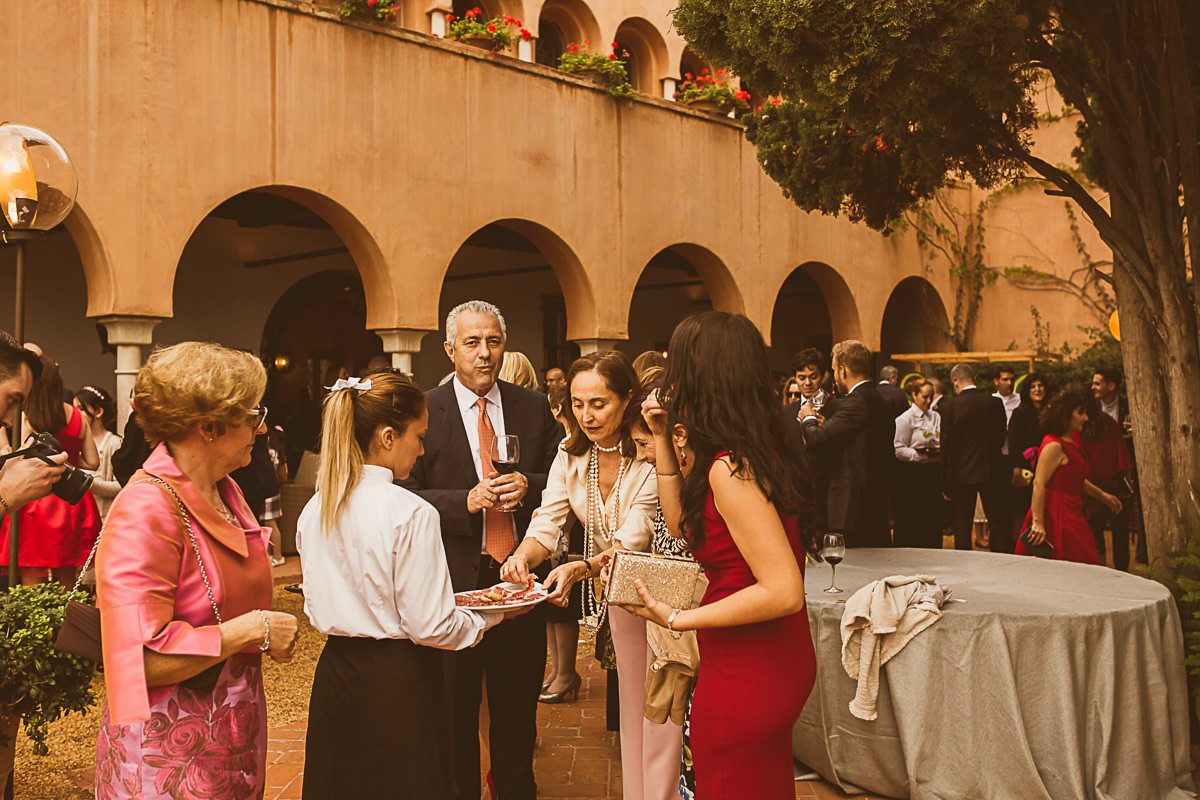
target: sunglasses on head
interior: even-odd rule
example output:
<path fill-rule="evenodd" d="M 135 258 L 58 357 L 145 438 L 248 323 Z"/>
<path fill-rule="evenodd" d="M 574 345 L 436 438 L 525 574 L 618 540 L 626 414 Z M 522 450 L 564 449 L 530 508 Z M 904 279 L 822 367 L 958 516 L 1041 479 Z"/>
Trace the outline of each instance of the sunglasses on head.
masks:
<path fill-rule="evenodd" d="M 791 398 L 798 399 L 802 397 L 801 392 L 797 391 L 788 391 L 786 397 Z"/>
<path fill-rule="evenodd" d="M 260 405 L 253 408 L 248 411 L 247 423 L 252 429 L 256 431 L 260 428 L 265 425 L 268 413 L 268 407 L 264 405 Z"/>

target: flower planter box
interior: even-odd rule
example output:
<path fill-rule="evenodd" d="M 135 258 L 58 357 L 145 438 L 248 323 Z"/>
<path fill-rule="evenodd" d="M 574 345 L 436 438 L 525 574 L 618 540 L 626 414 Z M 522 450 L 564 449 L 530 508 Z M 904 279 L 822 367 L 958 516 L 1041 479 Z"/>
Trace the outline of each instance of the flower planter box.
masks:
<path fill-rule="evenodd" d="M 571 74 L 584 79 L 598 86 L 606 86 L 606 80 L 604 75 L 600 70 L 593 68 L 586 68 L 575 71 Z"/>
<path fill-rule="evenodd" d="M 731 109 L 722 104 L 717 103 L 709 100 L 693 100 L 686 103 L 687 107 L 715 116 L 726 116 Z"/>
<path fill-rule="evenodd" d="M 489 51 L 489 52 L 498 47 L 492 37 L 483 35 L 467 35 L 458 40 L 462 43 L 481 49 Z"/>

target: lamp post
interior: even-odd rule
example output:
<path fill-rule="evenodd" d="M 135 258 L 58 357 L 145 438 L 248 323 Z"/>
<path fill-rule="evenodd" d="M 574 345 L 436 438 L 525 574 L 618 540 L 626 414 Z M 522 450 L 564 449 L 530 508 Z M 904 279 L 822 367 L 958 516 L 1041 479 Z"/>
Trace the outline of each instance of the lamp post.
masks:
<path fill-rule="evenodd" d="M 59 143 L 43 131 L 30 126 L 0 122 L 0 245 L 16 247 L 14 336 L 19 344 L 24 344 L 24 297 L 26 245 L 64 221 L 74 206 L 78 185 L 76 173 L 66 152 Z M 13 513 L 9 521 L 10 534 L 8 561 L 9 587 L 18 583 L 19 513 Z M 22 444 L 22 409 L 19 404 L 15 411 L 11 443 L 15 450 Z"/>

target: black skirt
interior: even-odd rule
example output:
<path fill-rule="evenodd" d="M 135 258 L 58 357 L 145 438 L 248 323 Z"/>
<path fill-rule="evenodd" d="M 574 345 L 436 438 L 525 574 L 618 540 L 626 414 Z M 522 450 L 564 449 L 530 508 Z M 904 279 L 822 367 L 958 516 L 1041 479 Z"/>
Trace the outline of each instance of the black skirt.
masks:
<path fill-rule="evenodd" d="M 398 800 L 448 800 L 451 796 L 449 715 L 443 687 L 443 652 L 404 640 L 380 640 L 330 636 L 315 670 L 308 720 L 302 797 L 306 800 L 343 800 L 347 798 L 372 798 Z"/>

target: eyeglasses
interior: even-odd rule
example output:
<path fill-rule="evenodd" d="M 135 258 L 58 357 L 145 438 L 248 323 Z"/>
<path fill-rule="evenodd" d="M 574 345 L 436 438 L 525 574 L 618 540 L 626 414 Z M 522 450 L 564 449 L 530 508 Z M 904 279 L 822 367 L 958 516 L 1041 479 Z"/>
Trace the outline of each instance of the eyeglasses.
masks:
<path fill-rule="evenodd" d="M 792 399 L 800 399 L 802 396 L 801 392 L 795 391 L 790 391 L 786 393 L 787 398 Z"/>
<path fill-rule="evenodd" d="M 250 409 L 248 413 L 247 423 L 255 432 L 265 425 L 269 410 L 267 406 L 263 405 Z"/>

